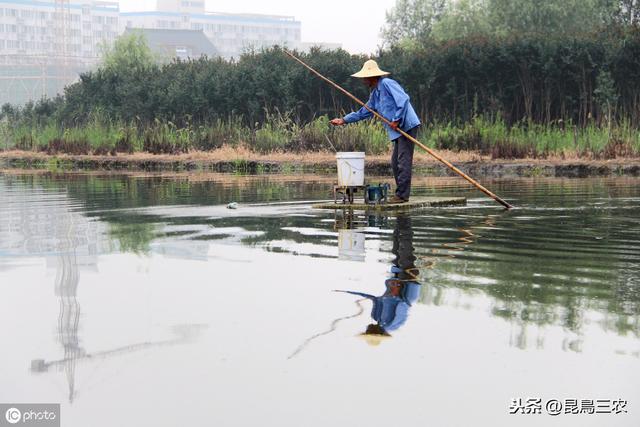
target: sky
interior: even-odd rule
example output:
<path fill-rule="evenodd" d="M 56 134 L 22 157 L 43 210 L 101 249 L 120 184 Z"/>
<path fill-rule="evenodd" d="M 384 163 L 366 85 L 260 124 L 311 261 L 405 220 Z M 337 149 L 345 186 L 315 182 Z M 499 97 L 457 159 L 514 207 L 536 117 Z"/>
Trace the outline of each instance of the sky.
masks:
<path fill-rule="evenodd" d="M 302 23 L 302 42 L 332 42 L 341 43 L 346 50 L 353 53 L 373 53 L 381 43 L 379 32 L 385 21 L 385 11 L 394 6 L 396 0 L 371 0 L 367 2 L 346 0 L 323 0 L 319 1 L 297 0 L 231 0 L 206 0 L 206 7 L 207 11 L 215 12 L 272 14 L 293 16 Z M 121 12 L 135 11 L 155 10 L 156 0 L 119 0 Z"/>

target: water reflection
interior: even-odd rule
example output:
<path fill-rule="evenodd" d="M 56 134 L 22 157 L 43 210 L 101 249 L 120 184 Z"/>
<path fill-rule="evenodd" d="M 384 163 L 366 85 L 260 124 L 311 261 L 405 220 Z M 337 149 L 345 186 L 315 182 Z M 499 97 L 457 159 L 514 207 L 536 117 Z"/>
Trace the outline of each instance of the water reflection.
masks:
<path fill-rule="evenodd" d="M 13 187 L 3 198 L 0 234 L 0 272 L 17 267 L 22 258 L 40 254 L 58 269 L 56 287 L 62 314 L 57 340 L 68 354 L 84 354 L 75 319 L 82 319 L 77 294 L 81 269 L 97 267 L 97 255 L 118 252 L 133 256 L 161 256 L 187 260 L 225 260 L 225 251 L 211 252 L 212 245 L 226 244 L 291 256 L 301 256 L 362 263 L 367 266 L 388 258 L 390 252 L 400 263 L 403 241 L 411 241 L 413 264 L 421 269 L 420 304 L 482 310 L 490 317 L 504 319 L 512 328 L 506 340 L 517 348 L 544 348 L 547 327 L 559 327 L 568 333 L 562 348 L 578 352 L 592 325 L 621 336 L 640 337 L 640 222 L 640 184 L 632 178 L 581 180 L 525 179 L 497 182 L 492 186 L 507 197 L 518 198 L 519 210 L 503 214 L 485 206 L 481 200 L 472 200 L 467 208 L 414 213 L 409 218 L 375 215 L 332 218 L 333 214 L 301 209 L 287 211 L 281 206 L 234 210 L 233 215 L 215 207 L 234 200 L 246 203 L 279 200 L 311 200 L 326 197 L 331 179 L 289 177 L 171 176 L 41 175 L 1 176 L 2 184 Z M 403 300 L 403 279 L 397 271 L 379 291 L 367 290 L 366 301 L 378 302 Z M 451 181 L 425 181 L 415 186 L 418 194 L 451 192 Z M 64 205 L 75 227 L 70 244 L 53 245 L 64 240 L 66 223 L 56 209 Z M 380 315 L 369 322 L 391 333 Z M 414 306 L 410 298 L 406 298 L 401 305 Z M 412 230 L 404 237 L 398 230 Z M 466 190 L 454 187 L 462 195 Z"/>
<path fill-rule="evenodd" d="M 68 387 L 68 402 L 73 402 L 75 395 L 75 374 L 76 360 L 85 353 L 80 345 L 79 330 L 81 308 L 77 296 L 79 280 L 79 271 L 76 256 L 76 247 L 74 237 L 76 233 L 71 212 L 59 216 L 58 220 L 64 232 L 57 241 L 57 266 L 55 280 L 55 295 L 58 299 L 59 309 L 57 328 L 57 340 L 63 348 L 64 357 L 58 365 L 64 372 Z M 52 365 L 41 359 L 31 361 L 31 371 L 37 373 L 46 371 Z"/>
<path fill-rule="evenodd" d="M 62 191 L 44 191 L 38 187 L 25 187 L 23 183 L 1 180 L 0 185 L 0 242 L 0 261 L 11 261 L 5 265 L 17 268 L 10 262 L 22 258 L 44 256 L 47 268 L 55 268 L 54 293 L 58 307 L 55 329 L 55 340 L 62 349 L 62 357 L 49 359 L 43 358 L 31 359 L 30 370 L 33 375 L 45 375 L 49 373 L 62 373 L 66 386 L 65 399 L 73 404 L 78 395 L 78 362 L 94 363 L 122 355 L 147 349 L 192 342 L 206 326 L 198 324 L 180 324 L 171 328 L 170 337 L 166 339 L 144 341 L 91 352 L 87 351 L 83 345 L 81 321 L 84 317 L 78 295 L 81 282 L 81 271 L 98 271 L 99 255 L 111 253 L 114 249 L 139 253 L 147 253 L 154 224 L 145 223 L 119 228 L 117 224 L 115 234 L 109 223 L 105 224 L 91 219 L 77 208 L 75 201 Z M 34 322 L 42 320 L 38 317 Z"/>
<path fill-rule="evenodd" d="M 312 210 L 307 202 L 289 206 L 272 200 L 310 200 L 323 198 L 332 181 L 293 177 L 148 177 L 76 175 L 3 176 L 0 172 L 0 316 L 2 342 L 10 343 L 3 354 L 0 393 L 25 401 L 62 401 L 68 425 L 121 425 L 123 416 L 133 425 L 167 426 L 192 424 L 253 425 L 271 417 L 302 425 L 331 424 L 416 424 L 415 411 L 360 411 L 349 419 L 326 419 L 316 414 L 335 415 L 351 398 L 354 406 L 384 407 L 389 396 L 379 390 L 416 389 L 403 398 L 412 409 L 430 401 L 429 411 L 443 409 L 441 418 L 426 419 L 437 426 L 451 424 L 450 397 L 465 388 L 468 396 L 488 395 L 467 412 L 476 418 L 498 412 L 508 403 L 502 392 L 517 392 L 525 383 L 537 391 L 560 387 L 565 395 L 581 395 L 586 380 L 595 388 L 637 400 L 640 312 L 640 180 L 516 180 L 492 185 L 499 193 L 517 200 L 518 211 L 504 213 L 473 199 L 467 208 L 427 210 L 405 215 L 350 215 Z M 232 199 L 243 203 L 233 212 L 223 207 Z M 435 186 L 416 185 L 416 191 L 429 195 Z M 118 409 L 96 417 L 105 403 Z M 439 370 L 414 370 L 414 366 L 440 366 Z M 458 376 L 446 374 L 451 366 L 460 371 Z M 453 424 L 473 424 L 468 417 Z M 605 363 L 614 370 L 593 369 Z M 485 385 L 501 384 L 499 390 Z"/>
<path fill-rule="evenodd" d="M 393 233 L 393 240 L 392 253 L 394 257 L 390 269 L 391 276 L 384 281 L 385 289 L 383 295 L 377 296 L 357 291 L 347 290 L 337 291 L 362 297 L 372 302 L 371 318 L 375 322 L 369 324 L 361 335 L 370 345 L 378 345 L 385 338 L 390 337 L 392 332 L 404 325 L 407 320 L 411 306 L 418 300 L 421 292 L 421 285 L 419 281 L 420 270 L 415 265 L 416 257 L 414 253 L 412 224 L 410 216 L 401 214 L 396 217 Z M 376 216 L 370 216 L 369 223 L 376 223 Z"/>

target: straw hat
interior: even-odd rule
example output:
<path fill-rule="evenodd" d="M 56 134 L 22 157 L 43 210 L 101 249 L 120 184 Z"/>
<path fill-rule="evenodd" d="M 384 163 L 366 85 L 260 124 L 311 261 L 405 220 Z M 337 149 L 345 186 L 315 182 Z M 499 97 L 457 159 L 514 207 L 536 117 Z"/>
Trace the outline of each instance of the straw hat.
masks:
<path fill-rule="evenodd" d="M 389 336 L 382 335 L 364 334 L 359 335 L 364 339 L 367 344 L 373 347 L 379 346 L 379 345 L 384 341 L 391 337 Z"/>
<path fill-rule="evenodd" d="M 378 346 L 383 341 L 391 337 L 391 335 L 386 332 L 383 328 L 375 324 L 368 325 L 366 332 L 358 335 L 363 338 L 370 346 Z"/>
<path fill-rule="evenodd" d="M 351 75 L 352 77 L 361 78 L 375 77 L 386 76 L 391 73 L 381 70 L 375 60 L 367 60 L 364 64 L 361 70 L 356 73 Z"/>

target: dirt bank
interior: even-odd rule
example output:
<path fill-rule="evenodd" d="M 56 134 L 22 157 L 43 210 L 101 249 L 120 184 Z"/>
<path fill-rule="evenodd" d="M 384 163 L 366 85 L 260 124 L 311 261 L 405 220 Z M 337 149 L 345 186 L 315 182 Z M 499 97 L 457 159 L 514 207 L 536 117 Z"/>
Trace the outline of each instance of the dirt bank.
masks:
<path fill-rule="evenodd" d="M 298 154 L 292 153 L 281 153 L 262 155 L 241 149 L 224 148 L 219 150 L 208 152 L 195 152 L 179 155 L 156 155 L 145 153 L 109 155 L 49 155 L 42 153 L 19 151 L 0 152 L 0 166 L 7 168 L 25 168 L 59 170 L 99 170 L 166 171 L 201 170 L 219 172 L 262 173 L 290 173 L 294 172 L 335 173 L 335 158 L 333 153 L 326 152 Z M 466 172 L 473 176 L 505 177 L 514 176 L 543 176 L 576 177 L 621 175 L 640 176 L 640 158 L 604 160 L 587 160 L 574 157 L 539 159 L 494 160 L 476 153 L 464 152 L 439 152 L 447 159 Z M 419 174 L 433 176 L 443 176 L 454 175 L 451 171 L 425 153 L 415 153 L 414 170 Z M 367 173 L 382 175 L 390 174 L 389 155 L 383 156 L 368 156 L 366 165 Z"/>

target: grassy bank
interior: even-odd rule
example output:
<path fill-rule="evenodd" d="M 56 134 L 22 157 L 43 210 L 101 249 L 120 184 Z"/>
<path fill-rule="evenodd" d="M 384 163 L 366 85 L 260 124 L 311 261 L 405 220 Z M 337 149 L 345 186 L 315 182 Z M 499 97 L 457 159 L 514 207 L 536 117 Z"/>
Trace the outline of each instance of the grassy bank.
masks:
<path fill-rule="evenodd" d="M 181 154 L 119 153 L 115 155 L 74 155 L 64 154 L 52 155 L 40 152 L 22 151 L 10 151 L 0 152 L 0 171 L 31 170 L 44 170 L 52 172 L 75 171 L 115 171 L 194 172 L 198 173 L 211 172 L 241 174 L 295 174 L 310 173 L 330 176 L 335 179 L 336 162 L 334 153 L 329 151 L 320 152 L 259 154 L 242 147 L 224 147 L 209 151 L 193 151 Z M 440 154 L 470 175 L 476 177 L 539 177 L 640 176 L 640 157 L 632 158 L 600 160 L 589 160 L 582 158 L 552 156 L 546 159 L 522 159 L 518 160 L 492 159 L 490 155 L 482 155 L 478 152 L 441 150 Z M 425 152 L 417 151 L 414 157 L 414 176 L 453 176 L 452 172 Z M 366 161 L 366 176 L 392 176 L 388 153 L 380 155 L 368 155 Z"/>
<path fill-rule="evenodd" d="M 276 113 L 269 116 L 269 120 L 252 128 L 244 125 L 237 119 L 218 120 L 202 125 L 187 124 L 179 126 L 171 122 L 156 121 L 144 126 L 134 122 L 127 123 L 95 117 L 85 125 L 63 129 L 55 124 L 13 126 L 7 121 L 0 123 L 0 139 L 3 150 L 19 150 L 51 154 L 96 155 L 113 155 L 120 153 L 182 154 L 197 151 L 209 151 L 227 147 L 257 154 L 284 153 L 307 153 L 327 151 L 364 151 L 371 156 L 388 153 L 390 146 L 386 133 L 379 123 L 367 121 L 336 128 L 330 127 L 328 117 L 322 116 L 306 124 L 299 124 L 287 114 Z M 593 123 L 581 128 L 562 121 L 547 125 L 524 122 L 509 127 L 502 121 L 477 117 L 465 124 L 431 123 L 422 127 L 418 138 L 430 148 L 455 152 L 472 152 L 493 159 L 534 159 L 563 158 L 600 159 L 633 158 L 640 155 L 640 132 L 624 122 L 600 125 Z"/>

